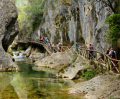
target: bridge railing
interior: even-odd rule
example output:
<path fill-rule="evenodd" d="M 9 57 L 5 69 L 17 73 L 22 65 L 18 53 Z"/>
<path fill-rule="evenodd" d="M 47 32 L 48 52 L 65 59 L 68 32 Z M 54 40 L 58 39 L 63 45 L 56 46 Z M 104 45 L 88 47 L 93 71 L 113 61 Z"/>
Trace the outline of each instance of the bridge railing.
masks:
<path fill-rule="evenodd" d="M 110 57 L 104 53 L 94 50 L 92 50 L 92 56 L 90 52 L 91 50 L 83 48 L 77 48 L 73 46 L 74 47 L 68 46 L 61 46 L 62 52 L 67 51 L 71 52 L 71 54 L 76 54 L 80 55 L 86 59 L 94 60 L 99 62 L 100 63 L 104 64 L 106 66 L 107 70 L 111 70 L 116 69 L 116 70 L 119 74 L 120 72 L 119 70 L 120 60 L 115 59 L 111 59 L 111 57 Z M 55 51 L 58 52 L 59 52 L 59 49 L 56 47 L 54 47 Z"/>

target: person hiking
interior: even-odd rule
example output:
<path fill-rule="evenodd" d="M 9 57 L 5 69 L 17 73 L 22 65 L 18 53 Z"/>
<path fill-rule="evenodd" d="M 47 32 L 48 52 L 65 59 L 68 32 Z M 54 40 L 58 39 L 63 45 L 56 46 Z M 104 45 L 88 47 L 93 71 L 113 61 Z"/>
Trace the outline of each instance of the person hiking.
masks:
<path fill-rule="evenodd" d="M 44 39 L 47 44 L 48 39 L 47 41 L 47 37 L 44 38 Z"/>
<path fill-rule="evenodd" d="M 109 57 L 110 48 L 107 48 L 106 56 L 107 54 Z"/>
<path fill-rule="evenodd" d="M 92 59 L 93 57 L 93 53 L 92 49 L 93 51 L 93 47 L 90 43 L 89 50 L 92 50 L 90 51 L 89 52 L 89 59 Z"/>
<path fill-rule="evenodd" d="M 44 40 L 44 37 L 42 35 L 41 40 Z"/>
<path fill-rule="evenodd" d="M 50 42 L 51 41 L 47 41 L 49 47 L 51 45 Z"/>
<path fill-rule="evenodd" d="M 116 58 L 116 53 L 113 49 L 112 47 L 110 52 L 109 53 L 109 57 L 110 55 L 111 59 L 116 59 L 117 57 Z M 113 67 L 114 67 L 115 61 L 113 60 L 114 65 L 113 63 L 112 66 Z"/>
<path fill-rule="evenodd" d="M 62 52 L 62 49 L 60 45 L 59 50 L 59 52 Z"/>
<path fill-rule="evenodd" d="M 110 48 L 107 48 L 107 50 L 106 54 L 108 55 L 110 51 Z"/>

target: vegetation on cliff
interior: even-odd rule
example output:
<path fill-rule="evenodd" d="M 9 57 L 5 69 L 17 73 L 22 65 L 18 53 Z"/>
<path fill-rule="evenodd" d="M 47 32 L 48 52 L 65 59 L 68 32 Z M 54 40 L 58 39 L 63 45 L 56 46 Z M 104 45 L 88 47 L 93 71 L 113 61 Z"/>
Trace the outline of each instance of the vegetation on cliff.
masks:
<path fill-rule="evenodd" d="M 18 18 L 20 29 L 20 33 L 24 34 L 25 35 L 30 36 L 31 33 L 38 27 L 41 22 L 43 17 L 43 13 L 45 9 L 44 10 L 45 1 L 47 0 L 29 0 L 25 1 L 21 3 L 20 3 L 16 6 L 18 6 L 19 17 Z M 17 1 L 19 2 L 19 0 Z"/>
<path fill-rule="evenodd" d="M 119 26 L 120 22 L 120 19 L 119 21 L 120 17 L 120 14 L 114 14 L 106 18 L 105 22 L 109 24 L 110 29 L 105 31 L 108 33 L 106 34 L 105 35 L 106 39 L 104 40 L 111 42 L 113 44 L 117 44 L 117 43 L 120 38 L 120 24 Z"/>
<path fill-rule="evenodd" d="M 106 30 L 106 34 L 103 36 L 107 37 L 105 39 L 105 41 L 109 42 L 113 44 L 117 44 L 120 38 L 120 31 L 119 33 L 120 29 L 120 24 L 119 26 L 120 22 L 120 19 L 119 21 L 120 17 L 120 9 L 119 11 L 120 5 L 120 1 L 118 0 L 116 0 L 114 3 L 114 7 L 113 5 L 113 1 L 111 0 L 107 0 L 107 2 L 103 0 L 101 1 L 104 1 L 102 2 L 106 4 L 105 5 L 111 8 L 111 10 L 115 13 L 113 14 L 112 15 L 107 17 L 105 21 L 105 23 L 109 24 L 109 30 Z"/>

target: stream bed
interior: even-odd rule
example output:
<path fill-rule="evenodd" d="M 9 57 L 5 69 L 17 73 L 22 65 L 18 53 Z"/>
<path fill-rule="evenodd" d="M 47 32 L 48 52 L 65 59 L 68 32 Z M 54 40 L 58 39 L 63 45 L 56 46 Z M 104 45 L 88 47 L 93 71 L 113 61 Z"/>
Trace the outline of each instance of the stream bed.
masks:
<path fill-rule="evenodd" d="M 81 96 L 78 94 L 69 94 L 69 93 L 68 89 L 74 86 L 75 84 L 75 82 L 71 80 L 66 80 L 58 79 L 55 77 L 56 73 L 56 71 L 46 68 L 40 68 L 36 67 L 27 60 L 25 61 L 16 61 L 16 64 L 20 67 L 20 71 L 18 72 L 1 72 L 0 75 L 0 99 L 83 99 L 83 96 Z"/>

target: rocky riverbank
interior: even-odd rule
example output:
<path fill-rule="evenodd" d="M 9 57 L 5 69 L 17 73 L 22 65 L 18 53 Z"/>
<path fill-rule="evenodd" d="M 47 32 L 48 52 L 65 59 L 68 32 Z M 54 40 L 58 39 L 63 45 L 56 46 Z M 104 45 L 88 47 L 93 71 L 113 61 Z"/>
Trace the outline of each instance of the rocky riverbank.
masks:
<path fill-rule="evenodd" d="M 90 80 L 82 82 L 77 83 L 73 88 L 70 88 L 69 92 L 72 93 L 76 93 L 85 94 L 85 98 L 88 99 L 106 99 L 110 98 L 119 99 L 120 97 L 119 92 L 120 94 L 120 75 L 118 74 L 111 75 L 106 73 L 100 73 L 99 75 L 95 77 Z M 74 79 L 78 73 L 82 72 L 81 73 L 86 69 L 87 69 L 86 64 L 88 64 L 90 61 L 83 59 L 81 56 L 77 56 L 72 55 L 69 53 L 61 52 L 63 53 L 54 53 L 50 56 L 46 57 L 41 60 L 35 62 L 36 66 L 41 67 L 47 67 L 55 69 L 58 71 L 58 75 L 57 76 L 67 79 Z M 74 56 L 74 58 L 72 57 Z"/>
<path fill-rule="evenodd" d="M 74 87 L 69 90 L 70 93 L 84 93 L 85 95 L 85 99 L 120 99 L 120 77 L 119 75 L 115 76 L 111 75 L 100 75 L 96 77 L 95 77 L 92 79 L 91 80 L 77 83 Z"/>

